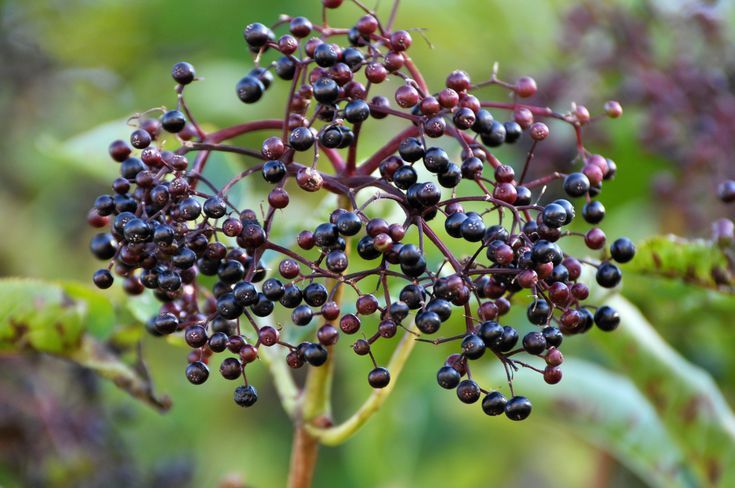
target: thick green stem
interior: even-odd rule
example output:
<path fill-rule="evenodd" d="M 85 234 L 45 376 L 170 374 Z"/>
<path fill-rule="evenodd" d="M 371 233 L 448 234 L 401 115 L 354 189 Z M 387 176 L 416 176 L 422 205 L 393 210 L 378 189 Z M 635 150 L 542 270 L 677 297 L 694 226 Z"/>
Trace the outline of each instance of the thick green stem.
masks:
<path fill-rule="evenodd" d="M 311 486 L 318 454 L 319 440 L 309 433 L 308 429 L 313 426 L 323 426 L 331 422 L 331 393 L 334 370 L 334 351 L 332 345 L 328 348 L 328 358 L 325 364 L 319 367 L 310 367 L 304 389 L 296 406 L 294 418 L 294 435 L 288 486 L 292 488 L 307 488 Z M 338 287 L 332 298 L 337 304 L 341 305 L 344 288 L 337 280 L 329 280 L 329 287 Z M 347 196 L 339 196 L 339 207 L 348 209 L 352 207 Z M 348 241 L 345 253 L 349 256 L 350 246 Z"/>
<path fill-rule="evenodd" d="M 373 414 L 377 412 L 392 391 L 401 371 L 412 351 L 417 341 L 412 333 L 416 326 L 412 325 L 408 332 L 403 337 L 394 351 L 388 366 L 392 376 L 390 384 L 382 389 L 376 389 L 359 409 L 346 421 L 334 427 L 322 428 L 307 424 L 307 429 L 311 435 L 316 437 L 322 444 L 334 446 L 344 442 L 361 428 Z"/>

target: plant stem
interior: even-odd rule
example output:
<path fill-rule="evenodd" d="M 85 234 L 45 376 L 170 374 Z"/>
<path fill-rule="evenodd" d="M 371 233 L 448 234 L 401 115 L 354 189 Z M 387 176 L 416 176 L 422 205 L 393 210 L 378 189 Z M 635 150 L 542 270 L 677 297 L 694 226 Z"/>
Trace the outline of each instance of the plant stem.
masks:
<path fill-rule="evenodd" d="M 328 346 L 328 358 L 325 364 L 319 367 L 310 367 L 299 405 L 299 410 L 294 419 L 294 434 L 288 485 L 291 488 L 307 488 L 311 486 L 318 454 L 319 440 L 309 432 L 309 427 L 324 427 L 331 424 L 331 393 L 334 370 L 334 347 Z M 333 300 L 340 306 L 345 288 L 338 280 L 329 279 L 330 287 L 338 286 L 333 296 Z M 351 201 L 344 195 L 339 196 L 339 208 L 351 209 Z M 344 252 L 349 256 L 351 247 L 349 241 Z"/>
<path fill-rule="evenodd" d="M 396 348 L 387 367 L 392 375 L 391 381 L 387 387 L 375 390 L 360 408 L 348 419 L 337 426 L 326 428 L 313 427 L 309 425 L 306 426 L 311 435 L 315 436 L 322 444 L 334 446 L 340 444 L 357 432 L 382 405 L 392 391 L 401 371 L 417 342 L 413 334 L 415 328 L 413 324 L 409 331 L 405 334 Z"/>
<path fill-rule="evenodd" d="M 290 488 L 310 488 L 311 486 L 318 453 L 319 441 L 308 432 L 303 424 L 297 424 L 294 429 L 288 486 Z"/>

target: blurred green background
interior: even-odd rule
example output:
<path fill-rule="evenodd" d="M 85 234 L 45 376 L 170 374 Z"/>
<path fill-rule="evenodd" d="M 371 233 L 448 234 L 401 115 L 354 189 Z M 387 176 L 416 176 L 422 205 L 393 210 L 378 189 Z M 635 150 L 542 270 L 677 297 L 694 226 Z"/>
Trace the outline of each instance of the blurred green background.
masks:
<path fill-rule="evenodd" d="M 106 159 L 108 141 L 128 134 L 125 120 L 133 113 L 176 103 L 169 67 L 181 59 L 191 62 L 204 80 L 191 89 L 187 99 L 198 118 L 210 127 L 221 127 L 282 110 L 278 86 L 256 106 L 244 106 L 234 97 L 234 83 L 254 65 L 240 33 L 250 21 L 273 22 L 281 12 L 318 19 L 322 12 L 318 1 L 254 1 L 178 2 L 171 0 L 6 0 L 0 4 L 0 200 L 3 235 L 0 239 L 0 275 L 87 281 L 97 265 L 87 250 L 92 231 L 84 218 L 96 195 L 106 191 L 115 169 Z M 40 382 L 58 406 L 79 412 L 90 394 L 98 404 L 85 421 L 105 423 L 95 448 L 118 453 L 103 462 L 124 465 L 127 474 L 111 472 L 107 480 L 92 481 L 91 473 L 102 468 L 84 461 L 86 448 L 72 457 L 64 446 L 37 454 L 41 458 L 13 457 L 7 443 L 0 462 L 0 486 L 24 486 L 20 472 L 39 470 L 50 474 L 33 487 L 53 482 L 60 486 L 213 486 L 232 475 L 255 487 L 283 486 L 286 478 L 292 426 L 280 408 L 264 367 L 253 368 L 252 379 L 261 392 L 258 407 L 244 411 L 232 406 L 230 385 L 216 378 L 200 387 L 189 386 L 182 372 L 187 360 L 180 348 L 146 338 L 144 348 L 157 388 L 173 397 L 174 408 L 161 416 L 105 383 L 69 399 L 85 375 L 51 359 L 32 358 L 19 366 L 15 359 L 0 361 L 0 376 L 20 369 L 35 378 L 6 382 L 4 392 Z M 321 449 L 315 486 L 403 487 L 416 486 L 640 486 L 645 482 L 611 457 L 604 443 L 539 413 L 521 424 L 485 417 L 479 408 L 459 404 L 451 393 L 435 387 L 438 351 L 418 347 L 386 405 L 360 433 L 341 447 Z M 502 79 L 531 75 L 541 83 L 559 69 L 577 77 L 570 84 L 584 80 L 586 66 L 560 48 L 564 13 L 578 2 L 559 0 L 446 0 L 439 2 L 402 0 L 397 26 L 422 28 L 433 49 L 416 34 L 411 54 L 431 87 L 440 87 L 447 72 L 461 67 L 478 80 L 486 78 L 497 61 Z M 672 343 L 693 362 L 709 370 L 732 400 L 733 373 L 728 351 L 734 336 L 723 324 L 735 306 L 717 294 L 644 278 L 626 281 L 625 291 Z M 649 153 L 637 138 L 646 106 L 629 106 L 620 122 L 601 121 L 607 137 L 597 148 L 619 163 L 619 177 L 605 188 L 604 202 L 610 213 L 602 227 L 609 236 L 628 235 L 636 240 L 668 230 L 662 215 L 667 213 L 650 191 L 653 175 L 671 165 L 664 157 Z M 365 363 L 350 355 L 341 361 L 337 381 L 337 416 L 367 396 Z M 591 88 L 590 111 L 600 113 L 607 91 L 635 73 L 622 73 Z M 568 341 L 569 355 L 603 362 L 583 337 Z M 334 25 L 351 25 L 361 12 L 348 5 L 329 16 Z M 715 11 L 727 26 L 734 10 L 726 4 Z M 542 406 L 563 417 L 564 403 L 549 401 Z M 636 2 L 621 1 L 607 3 L 638 9 Z M 516 165 L 515 152 L 499 152 Z M 486 92 L 495 99 L 505 97 L 504 91 Z"/>

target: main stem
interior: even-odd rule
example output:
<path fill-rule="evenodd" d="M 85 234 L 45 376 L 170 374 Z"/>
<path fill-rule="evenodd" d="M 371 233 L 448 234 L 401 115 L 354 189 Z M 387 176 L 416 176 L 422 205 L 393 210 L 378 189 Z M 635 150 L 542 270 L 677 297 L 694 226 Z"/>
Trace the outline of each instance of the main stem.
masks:
<path fill-rule="evenodd" d="M 308 431 L 308 426 L 320 428 L 329 427 L 331 423 L 331 392 L 334 367 L 334 353 L 333 346 L 328 346 L 329 355 L 325 364 L 319 367 L 310 367 L 294 420 L 294 434 L 292 446 L 288 486 L 292 488 L 311 488 L 319 448 L 320 440 Z M 344 287 L 335 280 L 329 280 L 331 286 L 339 286 L 331 299 L 341 306 Z M 350 210 L 351 206 L 350 200 L 344 195 L 339 196 L 339 208 Z M 350 244 L 348 241 L 345 252 L 349 259 Z"/>

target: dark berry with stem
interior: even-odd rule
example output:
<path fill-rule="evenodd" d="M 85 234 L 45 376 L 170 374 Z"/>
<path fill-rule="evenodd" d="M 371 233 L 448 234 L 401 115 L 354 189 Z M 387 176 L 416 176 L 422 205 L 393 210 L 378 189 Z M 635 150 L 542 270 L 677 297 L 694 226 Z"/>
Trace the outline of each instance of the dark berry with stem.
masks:
<path fill-rule="evenodd" d="M 504 413 L 507 404 L 507 400 L 504 395 L 497 391 L 492 391 L 485 396 L 482 401 L 482 409 L 484 413 L 490 416 L 496 416 Z"/>
<path fill-rule="evenodd" d="M 561 380 L 563 375 L 562 370 L 556 367 L 547 366 L 543 372 L 543 378 L 546 383 L 551 385 L 559 383 Z"/>
<path fill-rule="evenodd" d="M 90 243 L 90 248 L 92 252 L 98 259 L 103 260 L 111 259 L 115 255 L 117 248 L 117 243 L 111 234 L 107 233 L 99 233 L 93 237 Z"/>
<path fill-rule="evenodd" d="M 636 250 L 635 246 L 631 240 L 627 238 L 619 238 L 612 243 L 610 247 L 610 253 L 613 259 L 619 263 L 626 263 L 634 258 Z"/>
<path fill-rule="evenodd" d="M 467 379 L 468 380 L 462 380 L 458 385 L 456 389 L 457 397 L 464 403 L 469 404 L 474 403 L 478 401 L 481 395 L 481 391 L 479 385 L 475 381 Z"/>
<path fill-rule="evenodd" d="M 304 347 L 303 354 L 304 358 L 310 365 L 315 366 L 321 366 L 326 362 L 328 358 L 328 354 L 327 350 L 323 346 L 319 344 L 310 343 Z"/>
<path fill-rule="evenodd" d="M 186 342 L 190 347 L 197 348 L 204 346 L 207 343 L 208 339 L 205 328 L 200 325 L 194 325 L 186 329 L 184 337 Z"/>
<path fill-rule="evenodd" d="M 594 200 L 589 202 L 584 205 L 582 211 L 582 215 L 585 221 L 591 224 L 596 224 L 602 221 L 605 215 L 605 208 L 603 204 L 596 200 Z"/>
<path fill-rule="evenodd" d="M 424 146 L 419 139 L 410 136 L 402 141 L 399 146 L 399 154 L 404 161 L 409 162 L 414 162 L 424 157 L 426 153 Z"/>
<path fill-rule="evenodd" d="M 440 316 L 436 313 L 431 311 L 425 311 L 417 314 L 415 321 L 418 330 L 426 334 L 431 334 L 436 333 L 439 329 L 441 325 L 441 320 Z"/>
<path fill-rule="evenodd" d="M 492 348 L 501 341 L 504 333 L 504 330 L 503 326 L 493 321 L 486 321 L 481 324 L 479 329 L 478 334 L 482 339 L 486 346 Z"/>
<path fill-rule="evenodd" d="M 344 115 L 346 120 L 351 123 L 359 123 L 364 121 L 368 119 L 370 115 L 370 109 L 367 103 L 362 100 L 354 100 L 346 105 L 344 109 Z"/>
<path fill-rule="evenodd" d="M 184 129 L 186 125 L 186 121 L 185 117 L 183 113 L 177 110 L 171 110 L 164 113 L 161 118 L 161 124 L 162 128 L 168 132 L 173 133 L 179 133 Z"/>
<path fill-rule="evenodd" d="M 226 333 L 222 332 L 216 332 L 209 338 L 208 345 L 211 350 L 216 353 L 218 352 L 222 352 L 226 349 L 228 337 Z"/>
<path fill-rule="evenodd" d="M 517 122 L 513 121 L 507 121 L 503 123 L 505 131 L 505 138 L 504 142 L 510 144 L 515 143 L 519 139 L 522 134 L 522 128 Z"/>
<path fill-rule="evenodd" d="M 186 62 L 177 62 L 173 67 L 171 73 L 173 79 L 178 83 L 182 85 L 186 85 L 194 81 L 196 75 L 194 67 L 190 63 Z"/>
<path fill-rule="evenodd" d="M 243 33 L 245 40 L 252 48 L 261 48 L 268 42 L 271 37 L 272 33 L 268 27 L 260 23 L 252 23 L 247 25 Z"/>
<path fill-rule="evenodd" d="M 224 359 L 220 365 L 220 373 L 225 379 L 232 380 L 238 379 L 242 374 L 242 364 L 239 360 L 235 358 L 230 357 L 225 359 Z"/>
<path fill-rule="evenodd" d="M 368 381 L 371 387 L 378 389 L 386 388 L 390 382 L 390 374 L 388 370 L 384 368 L 380 367 L 375 367 L 368 375 Z"/>
<path fill-rule="evenodd" d="M 620 317 L 618 312 L 610 306 L 605 305 L 597 309 L 594 315 L 594 322 L 602 331 L 611 331 L 617 328 L 620 322 Z"/>
<path fill-rule="evenodd" d="M 209 375 L 209 370 L 207 366 L 202 362 L 198 361 L 192 363 L 187 366 L 185 373 L 187 378 L 190 383 L 197 385 L 204 383 L 208 379 Z"/>
<path fill-rule="evenodd" d="M 472 212 L 467 215 L 467 218 L 461 223 L 460 230 L 461 236 L 466 240 L 470 242 L 477 242 L 483 239 L 485 232 L 485 225 L 480 215 L 476 213 Z"/>
<path fill-rule="evenodd" d="M 547 323 L 551 315 L 551 310 L 550 306 L 546 300 L 540 299 L 541 300 L 536 300 L 529 305 L 527 311 L 527 318 L 532 324 L 543 325 Z"/>
<path fill-rule="evenodd" d="M 252 76 L 258 79 L 263 85 L 266 90 L 269 88 L 273 80 L 273 76 L 270 71 L 262 67 L 258 67 L 250 71 L 249 76 Z"/>
<path fill-rule="evenodd" d="M 424 165 L 426 169 L 433 173 L 442 173 L 448 170 L 450 162 L 448 155 L 444 149 L 437 147 L 432 147 L 427 149 L 423 157 Z"/>
<path fill-rule="evenodd" d="M 546 342 L 546 345 L 550 347 L 559 347 L 561 344 L 563 339 L 563 335 L 559 329 L 555 327 L 546 327 L 541 331 Z"/>
<path fill-rule="evenodd" d="M 485 352 L 485 344 L 483 340 L 478 336 L 474 334 L 467 334 L 463 339 L 461 345 L 462 350 L 462 354 L 469 359 L 477 359 L 481 357 Z"/>
<path fill-rule="evenodd" d="M 408 165 L 403 165 L 397 169 L 394 173 L 392 178 L 394 183 L 399 188 L 405 190 L 409 189 L 413 184 L 415 184 L 418 178 L 417 174 L 415 170 L 412 166 Z"/>
<path fill-rule="evenodd" d="M 565 177 L 563 184 L 564 191 L 571 197 L 580 197 L 586 194 L 590 188 L 590 181 L 583 173 L 575 172 L 577 173 L 572 173 Z"/>
<path fill-rule="evenodd" d="M 242 78 L 236 85 L 236 92 L 238 97 L 242 102 L 250 104 L 259 101 L 266 89 L 260 80 L 253 76 L 248 75 Z"/>
<path fill-rule="evenodd" d="M 443 388 L 448 389 L 452 389 L 456 388 L 459 384 L 461 380 L 461 374 L 454 368 L 450 366 L 444 366 L 438 370 L 437 375 L 437 383 Z"/>
<path fill-rule="evenodd" d="M 507 133 L 504 124 L 497 121 L 493 120 L 489 131 L 480 133 L 480 136 L 484 144 L 490 147 L 497 147 L 501 145 L 505 142 Z"/>
<path fill-rule="evenodd" d="M 112 275 L 110 271 L 106 269 L 100 269 L 95 272 L 93 276 L 93 281 L 96 286 L 101 289 L 106 289 L 111 287 L 114 280 Z"/>
<path fill-rule="evenodd" d="M 306 151 L 315 143 L 315 137 L 313 133 L 309 128 L 303 127 L 297 127 L 291 131 L 289 135 L 289 145 L 297 151 Z"/>
<path fill-rule="evenodd" d="M 359 217 L 355 213 L 351 212 L 345 212 L 338 217 L 336 223 L 337 229 L 339 233 L 345 236 L 354 236 L 360 231 L 362 227 L 362 223 Z"/>
<path fill-rule="evenodd" d="M 236 404 L 242 407 L 249 407 L 255 404 L 258 398 L 257 391 L 253 386 L 249 385 L 245 386 L 239 386 L 235 389 L 234 396 L 234 400 Z"/>
<path fill-rule="evenodd" d="M 267 161 L 263 166 L 262 171 L 263 178 L 270 183 L 277 183 L 282 180 L 285 175 L 287 171 L 286 167 L 284 163 L 278 160 Z"/>
<path fill-rule="evenodd" d="M 313 26 L 310 20 L 304 17 L 295 17 L 290 20 L 289 25 L 289 30 L 295 37 L 299 38 L 303 38 L 307 36 L 311 33 Z"/>
<path fill-rule="evenodd" d="M 315 49 L 313 55 L 314 60 L 316 64 L 322 67 L 330 67 L 337 63 L 339 58 L 339 54 L 335 48 L 335 46 L 329 43 L 324 42 L 318 45 Z"/>
<path fill-rule="evenodd" d="M 598 268 L 596 275 L 596 280 L 599 285 L 605 288 L 613 288 L 619 284 L 622 278 L 622 274 L 619 268 L 610 262 L 603 262 Z"/>
<path fill-rule="evenodd" d="M 525 335 L 522 342 L 524 350 L 530 354 L 537 355 L 542 353 L 546 349 L 547 345 L 545 337 L 542 332 L 534 331 Z"/>
<path fill-rule="evenodd" d="M 505 407 L 506 416 L 510 419 L 516 421 L 524 420 L 530 415 L 532 408 L 531 402 L 525 396 L 515 396 L 509 399 Z"/>

